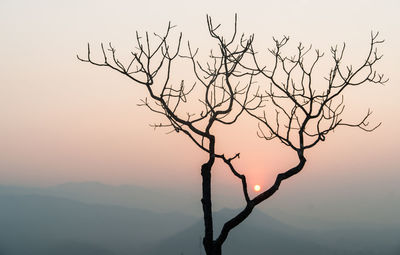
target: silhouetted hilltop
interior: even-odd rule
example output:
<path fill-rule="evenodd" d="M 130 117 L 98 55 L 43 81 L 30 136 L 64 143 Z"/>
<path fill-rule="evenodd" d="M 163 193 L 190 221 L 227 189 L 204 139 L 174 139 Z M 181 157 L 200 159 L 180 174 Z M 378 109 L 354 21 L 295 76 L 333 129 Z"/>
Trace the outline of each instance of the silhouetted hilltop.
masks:
<path fill-rule="evenodd" d="M 198 197 L 187 192 L 177 192 L 169 190 L 159 189 L 153 189 L 132 185 L 111 186 L 96 182 L 82 182 L 80 183 L 68 183 L 44 188 L 30 187 L 0 186 L 0 194 L 12 194 L 27 195 L 31 194 L 42 195 L 66 198 L 86 203 L 97 204 L 114 205 L 135 208 L 145 209 L 164 213 L 166 212 L 183 211 L 188 214 L 199 215 L 201 208 Z"/>
<path fill-rule="evenodd" d="M 60 251 L 79 249 L 84 254 L 90 254 L 89 250 L 97 251 L 101 254 L 111 254 L 113 250 L 118 254 L 131 254 L 160 240 L 187 227 L 195 221 L 193 217 L 178 213 L 162 214 L 146 210 L 104 205 L 87 204 L 67 199 L 36 195 L 0 195 L 0 250 L 6 251 L 6 254 L 65 254 Z M 74 252 L 72 254 L 79 254 Z"/>
<path fill-rule="evenodd" d="M 354 254 L 343 250 L 340 251 L 324 247 L 311 240 L 310 233 L 305 233 L 301 230 L 289 226 L 265 214 L 256 209 L 251 216 L 241 225 L 232 231 L 227 241 L 223 247 L 223 254 L 236 255 L 250 254 L 255 255 L 263 255 L 267 254 L 282 255 L 304 254 L 311 255 L 320 255 L 341 254 L 345 255 Z M 156 247 L 147 251 L 147 254 L 155 255 L 160 254 L 166 255 L 187 254 L 200 254 L 201 237 L 203 232 L 203 223 L 199 220 L 197 223 L 185 230 L 169 238 L 164 240 Z M 215 213 L 215 221 L 218 229 L 222 228 L 222 223 L 234 215 L 237 211 L 230 209 L 224 209 Z"/>
<path fill-rule="evenodd" d="M 145 209 L 146 205 L 142 203 L 147 197 L 146 190 L 133 186 L 110 186 L 98 183 L 70 183 L 48 188 L 32 188 L 0 186 L 0 255 L 23 255 L 30 254 L 37 255 L 61 255 L 65 254 L 84 255 L 92 254 L 101 255 L 181 255 L 200 254 L 203 231 L 203 222 L 199 217 L 191 216 L 179 212 L 179 208 L 168 213 Z M 232 231 L 229 238 L 223 247 L 224 254 L 235 255 L 251 254 L 256 255 L 272 254 L 277 255 L 295 254 L 320 255 L 398 255 L 400 248 L 400 228 L 396 226 L 377 229 L 370 226 L 360 226 L 350 222 L 346 227 L 334 226 L 322 231 L 305 230 L 291 226 L 256 209 L 248 219 L 236 229 Z M 215 235 L 219 233 L 223 223 L 234 215 L 238 211 L 225 208 L 215 213 L 214 223 L 216 228 Z M 179 202 L 179 197 L 170 197 L 174 193 L 166 194 L 153 189 L 153 203 L 161 201 L 173 208 L 174 203 Z M 114 204 L 124 204 L 126 201 L 131 207 L 125 207 Z M 198 198 L 192 202 L 200 204 Z"/>

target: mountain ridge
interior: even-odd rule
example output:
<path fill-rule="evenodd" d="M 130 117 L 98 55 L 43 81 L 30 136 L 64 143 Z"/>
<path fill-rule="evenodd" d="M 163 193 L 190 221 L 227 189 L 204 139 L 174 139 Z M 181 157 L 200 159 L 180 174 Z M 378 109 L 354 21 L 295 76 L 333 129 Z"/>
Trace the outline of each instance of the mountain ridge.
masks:
<path fill-rule="evenodd" d="M 142 255 L 171 254 L 198 254 L 200 249 L 203 226 L 202 218 L 180 212 L 178 207 L 175 211 L 167 212 L 122 206 L 122 205 L 107 204 L 108 198 L 99 203 L 90 200 L 90 196 L 84 197 L 85 202 L 75 200 L 83 190 L 88 189 L 94 192 L 96 187 L 113 192 L 114 186 L 91 182 L 78 184 L 82 189 L 77 189 L 75 183 L 62 186 L 68 191 L 74 190 L 72 198 L 65 198 L 59 187 L 47 189 L 0 186 L 0 254 L 15 255 L 33 254 L 21 248 L 21 242 L 41 255 L 62 254 L 60 248 L 75 254 L 119 255 L 130 254 Z M 334 254 L 397 255 L 395 249 L 400 250 L 400 229 L 395 226 L 391 229 L 372 229 L 367 226 L 355 230 L 350 224 L 348 229 L 338 228 L 330 230 L 315 232 L 292 226 L 273 217 L 256 208 L 247 220 L 232 231 L 223 248 L 226 254 L 234 255 L 248 252 L 249 247 L 253 247 L 253 254 L 265 254 L 266 250 L 278 255 L 293 254 L 293 249 L 281 247 L 289 246 L 310 255 L 317 254 Z M 236 214 L 240 209 L 225 208 L 214 212 L 215 235 L 219 233 L 223 223 Z M 168 199 L 161 194 L 156 195 L 168 203 Z M 129 193 L 133 191 L 135 187 L 128 187 Z"/>

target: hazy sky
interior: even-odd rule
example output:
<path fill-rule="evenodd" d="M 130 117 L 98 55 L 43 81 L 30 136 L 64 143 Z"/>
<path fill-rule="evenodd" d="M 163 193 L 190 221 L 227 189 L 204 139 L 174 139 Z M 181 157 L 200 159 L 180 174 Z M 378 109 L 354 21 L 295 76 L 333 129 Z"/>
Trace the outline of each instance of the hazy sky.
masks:
<path fill-rule="evenodd" d="M 76 54 L 85 54 L 87 41 L 95 47 L 102 42 L 113 42 L 121 54 L 127 53 L 134 41 L 135 31 L 163 32 L 170 19 L 184 35 L 184 41 L 189 40 L 206 54 L 214 43 L 207 35 L 205 14 L 210 14 L 216 22 L 222 23 L 227 32 L 231 31 L 234 12 L 239 14 L 239 31 L 247 34 L 254 33 L 257 46 L 261 51 L 273 46 L 272 36 L 290 35 L 294 48 L 299 40 L 329 53 L 330 45 L 347 43 L 347 62 L 360 63 L 368 51 L 370 31 L 379 31 L 386 41 L 380 50 L 385 56 L 377 68 L 391 79 L 385 86 L 369 85 L 349 95 L 348 110 L 358 113 L 373 108 L 372 122 L 384 122 L 374 133 L 366 133 L 359 130 L 341 129 L 328 137 L 327 141 L 307 153 L 308 161 L 303 173 L 283 185 L 278 198 L 290 208 L 314 208 L 318 203 L 325 213 L 332 206 L 342 206 L 335 214 L 355 215 L 352 208 L 357 203 L 357 213 L 367 211 L 365 218 L 372 217 L 376 220 L 391 217 L 400 211 L 398 181 L 400 177 L 398 155 L 400 140 L 398 133 L 400 81 L 399 67 L 400 51 L 399 17 L 400 1 L 319 1 L 315 0 L 287 1 L 152 1 L 59 1 L 41 0 L 37 1 L 1 0 L 0 5 L 0 142 L 0 184 L 15 185 L 51 185 L 72 181 L 96 181 L 112 184 L 138 184 L 150 187 L 172 187 L 177 190 L 200 190 L 200 165 L 206 157 L 187 138 L 177 134 L 166 135 L 162 130 L 155 131 L 147 126 L 160 118 L 135 105 L 146 95 L 142 89 L 118 74 L 77 61 Z M 265 186 L 271 183 L 276 172 L 292 166 L 294 154 L 278 142 L 267 143 L 256 138 L 256 126 L 241 127 L 228 132 L 221 139 L 220 148 L 227 148 L 231 153 L 241 152 L 242 157 L 237 163 L 248 176 L 251 185 L 258 183 Z M 220 192 L 239 193 L 239 183 L 224 169 L 215 169 L 215 185 Z M 299 197 L 307 197 L 309 202 L 300 202 Z"/>

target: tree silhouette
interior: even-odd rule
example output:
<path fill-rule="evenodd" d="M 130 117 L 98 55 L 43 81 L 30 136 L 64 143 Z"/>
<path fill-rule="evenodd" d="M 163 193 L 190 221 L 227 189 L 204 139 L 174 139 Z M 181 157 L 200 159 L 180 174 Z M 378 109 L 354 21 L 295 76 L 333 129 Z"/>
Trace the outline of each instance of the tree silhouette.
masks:
<path fill-rule="evenodd" d="M 191 44 L 187 42 L 187 54 L 182 53 L 182 32 L 177 36 L 174 48 L 169 42 L 174 27 L 169 23 L 163 35 L 155 34 L 151 39 L 147 31 L 143 37 L 136 33 L 137 48 L 133 52 L 129 62 L 124 64 L 117 57 L 116 50 L 110 42 L 107 49 L 101 43 L 102 61 L 95 61 L 91 56 L 91 49 L 88 43 L 87 57 L 77 59 L 97 66 L 106 67 L 118 72 L 146 89 L 148 97 L 141 100 L 141 105 L 162 116 L 167 122 L 151 125 L 155 128 L 170 128 L 172 132 L 183 133 L 197 146 L 208 155 L 208 160 L 201 166 L 202 186 L 202 205 L 204 217 L 204 230 L 203 245 L 207 255 L 222 254 L 222 246 L 231 230 L 245 220 L 256 206 L 270 197 L 277 191 L 283 181 L 300 172 L 306 163 L 304 152 L 324 140 L 329 133 L 340 126 L 356 127 L 369 132 L 377 128 L 380 124 L 370 127 L 368 120 L 371 114 L 370 110 L 355 123 L 344 121 L 342 117 L 345 107 L 343 94 L 346 88 L 371 83 L 384 84 L 387 80 L 375 71 L 374 65 L 383 57 L 377 53 L 377 45 L 383 43 L 378 38 L 378 33 L 371 33 L 370 47 L 364 62 L 359 67 L 343 66 L 342 61 L 345 50 L 345 44 L 341 47 L 331 47 L 331 55 L 333 66 L 325 79 L 325 84 L 313 84 L 314 70 L 323 55 L 318 49 L 311 57 L 311 47 L 306 48 L 300 43 L 297 48 L 297 54 L 290 58 L 281 53 L 290 38 L 284 37 L 279 40 L 274 38 L 275 47 L 268 50 L 274 60 L 272 66 L 264 66 L 260 61 L 260 55 L 253 47 L 254 36 L 237 36 L 237 18 L 235 14 L 234 33 L 228 40 L 217 32 L 220 25 L 215 26 L 208 15 L 207 22 L 209 34 L 218 45 L 218 51 L 210 51 L 209 60 L 205 62 L 198 60 L 198 49 L 192 49 Z M 298 163 L 288 170 L 277 175 L 273 185 L 253 198 L 249 196 L 246 177 L 235 168 L 233 161 L 240 157 L 239 153 L 228 157 L 216 150 L 216 137 L 212 130 L 216 123 L 228 126 L 238 121 L 244 115 L 249 115 L 259 122 L 257 135 L 266 140 L 278 139 L 297 153 Z M 241 180 L 245 206 L 239 213 L 224 224 L 220 233 L 214 236 L 211 189 L 211 175 L 213 166 L 216 160 L 221 160 L 228 166 L 233 175 Z M 184 80 L 178 83 L 172 81 L 172 77 L 179 75 L 173 73 L 174 64 L 178 59 L 191 62 L 195 82 L 187 87 Z"/>

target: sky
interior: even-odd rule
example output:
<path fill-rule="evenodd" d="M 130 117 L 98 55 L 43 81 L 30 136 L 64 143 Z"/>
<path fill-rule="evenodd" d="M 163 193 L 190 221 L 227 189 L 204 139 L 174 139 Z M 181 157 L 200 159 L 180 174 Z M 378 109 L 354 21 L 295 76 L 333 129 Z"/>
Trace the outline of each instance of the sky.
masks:
<path fill-rule="evenodd" d="M 285 208 L 289 213 L 294 210 L 332 217 L 344 217 L 389 223 L 397 220 L 396 214 L 400 209 L 398 146 L 400 142 L 398 131 L 400 102 L 397 97 L 400 93 L 399 50 L 400 41 L 398 12 L 400 8 L 400 1 L 324 1 L 310 0 L 288 1 L 162 1 L 53 1 L 1 0 L 0 5 L 0 120 L 0 185 L 48 186 L 69 182 L 95 181 L 114 185 L 131 184 L 149 187 L 200 192 L 200 166 L 207 157 L 184 136 L 150 128 L 149 124 L 160 121 L 160 117 L 136 105 L 145 95 L 145 90 L 115 72 L 79 62 L 75 54 L 85 55 L 87 42 L 99 51 L 98 45 L 103 42 L 113 42 L 121 55 L 128 54 L 133 46 L 135 31 L 163 32 L 169 20 L 183 33 L 185 43 L 188 39 L 205 54 L 216 44 L 208 37 L 205 14 L 209 14 L 228 33 L 232 31 L 234 13 L 238 14 L 238 30 L 246 34 L 255 34 L 255 43 L 262 51 L 273 46 L 272 37 L 290 36 L 292 48 L 300 41 L 328 53 L 330 46 L 346 42 L 348 63 L 360 63 L 368 50 L 370 31 L 378 31 L 386 41 L 379 50 L 385 55 L 376 68 L 391 79 L 386 85 L 368 85 L 348 94 L 348 109 L 356 114 L 371 108 L 374 113 L 370 122 L 383 124 L 372 133 L 343 128 L 330 135 L 327 140 L 307 153 L 307 165 L 301 174 L 286 182 L 271 203 L 277 208 Z M 293 165 L 296 156 L 278 141 L 266 142 L 256 138 L 256 126 L 245 124 L 227 130 L 215 130 L 221 134 L 219 148 L 230 153 L 241 152 L 241 159 L 236 163 L 248 177 L 250 185 L 260 184 L 262 188 L 268 187 L 274 179 L 275 174 Z M 233 197 L 241 196 L 239 182 L 223 167 L 218 165 L 214 171 L 213 185 L 217 198 L 221 193 Z M 188 78 L 188 72 L 177 72 L 177 80 Z"/>

